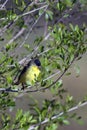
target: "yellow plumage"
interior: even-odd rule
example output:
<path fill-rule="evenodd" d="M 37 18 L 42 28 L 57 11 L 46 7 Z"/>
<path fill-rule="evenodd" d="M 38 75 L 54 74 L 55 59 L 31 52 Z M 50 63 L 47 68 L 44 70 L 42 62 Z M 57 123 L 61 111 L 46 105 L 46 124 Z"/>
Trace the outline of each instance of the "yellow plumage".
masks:
<path fill-rule="evenodd" d="M 30 61 L 29 62 L 23 69 L 20 74 L 18 78 L 18 81 L 15 83 L 13 84 L 17 85 L 21 83 L 23 87 L 24 90 L 24 85 L 34 85 L 37 80 L 39 75 L 41 72 L 40 67 L 41 69 L 41 64 L 39 60 L 40 59 L 34 59 Z"/>
<path fill-rule="evenodd" d="M 36 65 L 31 65 L 27 70 L 20 78 L 19 82 L 22 83 L 26 83 L 28 85 L 32 85 L 34 82 L 35 84 L 35 82 L 37 79 L 40 73 L 40 71 Z"/>

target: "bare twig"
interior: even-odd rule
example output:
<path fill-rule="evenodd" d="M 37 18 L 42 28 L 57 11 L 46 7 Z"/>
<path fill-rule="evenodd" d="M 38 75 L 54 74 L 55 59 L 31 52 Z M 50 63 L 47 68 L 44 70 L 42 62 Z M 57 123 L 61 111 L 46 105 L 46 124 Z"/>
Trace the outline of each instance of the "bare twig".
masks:
<path fill-rule="evenodd" d="M 22 14 L 17 16 L 19 17 L 17 18 L 22 17 L 28 15 L 35 12 L 45 8 L 47 8 L 48 5 L 43 5 L 45 6 L 42 6 L 36 9 L 30 11 Z"/>
<path fill-rule="evenodd" d="M 9 42 L 6 44 L 10 44 L 20 36 L 21 36 L 22 33 L 23 35 L 23 31 L 24 32 L 26 28 L 22 28 Z M 28 12 L 21 15 L 18 15 L 15 21 L 14 22 L 20 17 L 30 14 L 38 10 L 45 8 L 47 5 L 41 7 Z M 40 19 L 38 18 L 33 25 L 30 30 L 29 33 L 30 35 L 30 33 L 38 21 Z M 28 36 L 28 34 L 27 34 L 23 43 L 24 44 Z M 24 21 L 26 22 L 28 20 Z M 21 44 L 20 47 L 22 46 Z M 25 23 L 25 24 L 26 24 L 27 23 Z"/>
<path fill-rule="evenodd" d="M 22 35 L 25 30 L 25 28 L 22 28 L 12 39 L 11 38 L 7 44 L 11 44 L 13 42 L 19 37 Z"/>
<path fill-rule="evenodd" d="M 13 26 L 13 22 L 14 24 L 20 17 L 20 15 L 18 16 L 12 21 L 5 26 L 3 26 L 5 27 L 0 30 L 0 35 L 1 37 L 3 33 L 6 32 L 6 31 L 12 24 Z M 22 12 L 20 13 L 23 14 L 23 13 L 29 5 L 31 6 L 32 5 L 35 3 L 33 1 L 30 5 L 30 2 L 24 7 L 24 8 Z M 6 17 L 6 19 L 7 19 L 7 18 Z"/>
<path fill-rule="evenodd" d="M 6 0 L 2 5 L 0 8 L 1 9 L 3 9 L 4 8 L 6 4 L 9 0 Z"/>
<path fill-rule="evenodd" d="M 38 18 L 32 26 L 30 30 L 26 36 L 24 40 L 20 46 L 21 47 L 22 47 L 28 38 L 33 29 L 42 16 L 48 7 L 49 6 L 45 6 L 45 10 L 44 11 Z M 31 55 L 32 55 L 32 54 L 31 53 Z"/>
<path fill-rule="evenodd" d="M 53 74 L 42 81 L 46 81 L 54 77 L 60 73 L 62 71 L 57 71 L 57 72 Z"/>
<path fill-rule="evenodd" d="M 23 28 L 20 30 L 19 31 L 13 38 L 9 40 L 7 44 L 11 44 L 13 42 L 19 37 L 23 34 L 26 29 L 27 28 Z M 25 23 L 25 25 L 27 25 L 29 18 L 27 16 Z"/>

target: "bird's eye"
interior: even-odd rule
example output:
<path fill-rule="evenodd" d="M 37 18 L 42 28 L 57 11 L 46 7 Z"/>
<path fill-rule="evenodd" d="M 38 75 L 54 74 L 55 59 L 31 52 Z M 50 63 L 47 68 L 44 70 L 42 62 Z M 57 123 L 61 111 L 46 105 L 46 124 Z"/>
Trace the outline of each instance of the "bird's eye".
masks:
<path fill-rule="evenodd" d="M 34 59 L 36 60 L 34 61 L 37 66 L 41 66 L 41 64 L 39 60 L 38 59 Z"/>

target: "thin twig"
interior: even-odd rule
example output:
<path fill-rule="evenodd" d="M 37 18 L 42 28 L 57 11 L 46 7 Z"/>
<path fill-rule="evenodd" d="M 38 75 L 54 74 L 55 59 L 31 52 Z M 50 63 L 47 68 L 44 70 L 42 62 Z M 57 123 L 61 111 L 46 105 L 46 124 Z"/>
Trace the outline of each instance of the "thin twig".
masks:
<path fill-rule="evenodd" d="M 36 9 L 30 11 L 17 16 L 18 18 L 21 17 L 28 15 L 35 12 L 45 8 L 47 8 L 48 5 L 43 5 L 45 6 L 42 6 Z"/>
<path fill-rule="evenodd" d="M 5 31 L 6 33 L 6 30 L 16 22 L 20 17 L 18 15 L 16 18 L 5 26 L 3 27 L 5 28 L 1 29 L 0 34 L 1 37 Z M 21 13 L 21 14 L 26 10 L 29 5 L 29 4 L 31 5 L 35 3 L 33 1 L 31 4 L 30 3 L 29 1 L 27 5 L 26 5 Z M 6 19 L 7 19 L 7 18 L 6 17 Z"/>
<path fill-rule="evenodd" d="M 26 36 L 24 40 L 20 46 L 21 47 L 22 47 L 28 38 L 33 29 L 37 23 L 43 15 L 46 10 L 48 7 L 49 6 L 45 6 L 45 10 L 44 11 L 38 18 L 32 26 L 30 30 Z"/>
<path fill-rule="evenodd" d="M 13 42 L 19 37 L 23 34 L 26 29 L 27 28 L 22 28 L 22 29 L 18 31 L 18 32 L 13 38 L 9 40 L 7 44 L 11 44 Z M 28 16 L 25 22 L 25 25 L 27 25 L 29 19 Z"/>
<path fill-rule="evenodd" d="M 62 71 L 58 71 L 55 73 L 43 80 L 43 82 L 48 80 L 54 77 L 60 73 Z"/>
<path fill-rule="evenodd" d="M 9 0 L 6 0 L 2 5 L 0 9 L 3 9 L 4 8 L 6 4 Z"/>
<path fill-rule="evenodd" d="M 83 107 L 87 105 L 87 101 L 81 104 L 79 104 L 73 107 L 68 110 L 67 109 L 67 113 L 69 113 L 79 109 L 79 108 Z M 45 120 L 37 124 L 33 125 L 28 128 L 28 130 L 33 130 L 38 126 L 45 124 L 49 122 L 49 119 L 47 117 Z M 59 114 L 54 116 L 50 118 L 50 120 L 54 120 L 58 118 L 64 114 L 64 112 L 63 112 L 59 113 Z"/>
<path fill-rule="evenodd" d="M 13 43 L 16 39 L 22 35 L 25 30 L 25 28 L 22 28 L 12 39 L 11 38 L 7 44 L 9 44 Z"/>
<path fill-rule="evenodd" d="M 17 49 L 18 51 L 18 48 L 22 47 L 28 38 L 30 33 L 31 33 L 33 29 L 37 23 L 44 13 L 40 16 L 39 17 L 32 26 L 29 32 L 26 36 L 23 42 Z M 10 41 L 6 44 L 10 44 L 15 40 L 22 34 L 23 34 L 23 33 L 25 29 L 26 28 L 22 28 Z M 19 15 L 15 20 L 14 22 L 18 19 Z M 39 10 L 37 9 L 33 10 L 32 12 L 36 10 Z M 45 6 L 42 8 L 46 7 L 48 6 Z M 31 13 L 31 11 L 28 12 Z M 22 17 L 21 15 L 20 17 Z M 40 8 L 39 7 L 39 9 L 40 9 Z"/>

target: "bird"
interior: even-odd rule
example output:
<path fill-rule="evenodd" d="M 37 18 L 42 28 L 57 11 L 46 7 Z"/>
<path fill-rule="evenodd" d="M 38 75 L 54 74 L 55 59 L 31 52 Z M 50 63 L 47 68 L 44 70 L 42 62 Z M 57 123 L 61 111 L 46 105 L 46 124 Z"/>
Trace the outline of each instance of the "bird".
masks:
<path fill-rule="evenodd" d="M 26 66 L 25 65 L 18 77 L 17 83 L 16 81 L 14 84 L 15 85 L 17 85 L 22 84 L 22 89 L 26 88 L 25 87 L 25 85 L 30 86 L 34 85 L 36 82 L 41 72 L 41 63 L 39 59 L 37 58 L 33 59 L 31 59 Z"/>

